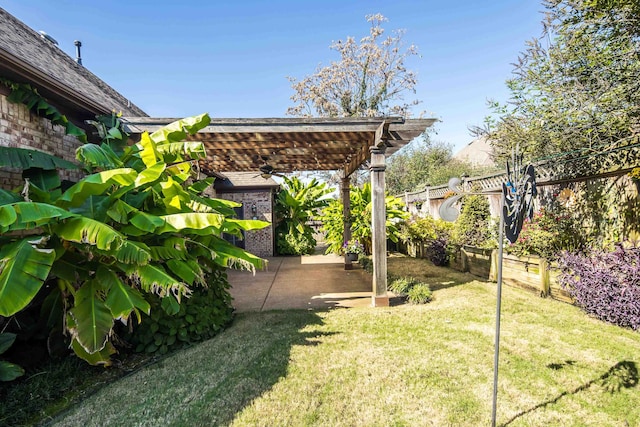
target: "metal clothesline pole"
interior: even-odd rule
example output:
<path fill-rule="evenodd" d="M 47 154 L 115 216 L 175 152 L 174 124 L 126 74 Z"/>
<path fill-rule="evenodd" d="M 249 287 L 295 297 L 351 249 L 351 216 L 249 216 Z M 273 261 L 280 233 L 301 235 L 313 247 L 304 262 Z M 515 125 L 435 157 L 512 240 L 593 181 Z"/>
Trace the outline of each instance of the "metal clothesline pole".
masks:
<path fill-rule="evenodd" d="M 504 239 L 504 228 L 505 224 L 504 211 L 504 206 L 505 202 L 504 197 L 501 197 L 500 217 L 499 236 L 497 275 L 497 287 L 496 320 L 494 354 L 494 367 L 493 390 L 492 413 L 492 427 L 496 426 L 497 403 L 498 385 L 499 348 L 500 338 L 501 303 L 502 283 L 502 274 Z"/>

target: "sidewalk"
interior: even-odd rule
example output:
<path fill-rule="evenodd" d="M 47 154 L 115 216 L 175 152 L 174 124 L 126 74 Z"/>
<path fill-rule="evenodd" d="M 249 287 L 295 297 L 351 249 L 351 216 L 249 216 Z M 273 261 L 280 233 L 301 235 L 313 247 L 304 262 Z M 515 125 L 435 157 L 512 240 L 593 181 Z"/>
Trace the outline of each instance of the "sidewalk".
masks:
<path fill-rule="evenodd" d="M 344 258 L 334 255 L 306 255 L 302 256 L 280 257 L 270 258 L 267 269 L 254 274 L 244 271 L 228 270 L 228 278 L 231 285 L 230 292 L 234 299 L 233 304 L 237 312 L 260 311 L 287 309 L 321 309 L 333 307 L 371 306 L 372 280 L 370 275 L 357 267 L 353 270 L 344 270 Z"/>

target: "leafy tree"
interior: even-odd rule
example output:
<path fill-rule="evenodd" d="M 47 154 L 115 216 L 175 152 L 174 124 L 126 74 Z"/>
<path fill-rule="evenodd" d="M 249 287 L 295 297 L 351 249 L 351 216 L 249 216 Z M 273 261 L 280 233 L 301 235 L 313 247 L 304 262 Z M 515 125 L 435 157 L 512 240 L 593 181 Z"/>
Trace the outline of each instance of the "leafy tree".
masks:
<path fill-rule="evenodd" d="M 405 48 L 403 40 L 404 31 L 397 31 L 392 35 L 385 37 L 382 25 L 387 20 L 381 13 L 365 17 L 371 25 L 369 34 L 358 41 L 352 37 L 335 42 L 329 47 L 339 53 L 340 59 L 330 65 L 317 69 L 315 73 L 300 80 L 288 77 L 295 92 L 291 98 L 296 105 L 288 109 L 287 114 L 297 116 L 343 117 L 367 117 L 389 115 L 407 116 L 411 106 L 416 105 L 418 101 L 404 102 L 404 93 L 415 92 L 416 74 L 405 67 L 406 59 L 419 53 L 413 44 Z"/>
<path fill-rule="evenodd" d="M 386 182 L 389 193 L 398 195 L 406 191 L 414 191 L 427 185 L 435 185 L 446 184 L 451 177 L 466 175 L 475 176 L 494 171 L 495 167 L 477 166 L 470 163 L 453 158 L 451 146 L 445 143 L 432 141 L 428 135 L 424 135 L 421 140 L 415 141 L 389 158 L 386 174 Z"/>
<path fill-rule="evenodd" d="M 189 296 L 193 287 L 207 287 L 212 272 L 219 266 L 261 267 L 262 260 L 228 243 L 219 236 L 223 233 L 239 234 L 244 230 L 264 227 L 267 223 L 232 219 L 234 203 L 200 196 L 201 192 L 212 183 L 212 179 L 194 181 L 192 163 L 205 156 L 204 145 L 196 141 L 182 142 L 185 137 L 208 125 L 210 118 L 205 114 L 175 122 L 151 134 L 143 133 L 139 142 L 131 147 L 116 116 L 102 118 L 94 123 L 103 139 L 101 144 L 85 144 L 77 149 L 76 158 L 90 174 L 63 192 L 55 170 L 30 169 L 24 172 L 29 179 L 21 195 L 0 189 L 0 316 L 11 316 L 26 308 L 48 280 L 52 285 L 43 305 L 43 314 L 52 328 L 64 329 L 71 336 L 71 346 L 77 355 L 93 364 L 109 364 L 109 357 L 115 350 L 111 342 L 115 319 L 127 324 L 133 314 L 140 321 L 142 313 L 149 313 L 150 305 L 145 296 L 153 293 L 160 297 L 162 309 L 170 313 L 178 312 L 181 299 Z"/>
<path fill-rule="evenodd" d="M 329 200 L 324 197 L 333 191 L 324 184 L 314 179 L 306 184 L 297 177 L 284 177 L 284 185 L 276 197 L 275 206 L 275 211 L 278 223 L 276 230 L 276 243 L 279 254 L 298 255 L 312 253 L 316 246 L 316 242 L 313 236 L 313 228 L 307 223 L 326 206 Z"/>
<path fill-rule="evenodd" d="M 367 253 L 371 253 L 371 240 L 372 236 L 371 223 L 372 219 L 371 214 L 371 190 L 370 183 L 365 183 L 362 188 L 356 187 L 351 187 L 350 194 L 350 203 L 352 238 L 359 241 L 364 246 Z M 344 220 L 342 202 L 334 199 L 329 204 L 322 212 L 322 229 L 325 233 L 325 240 L 328 244 L 327 253 L 342 254 L 344 242 L 343 240 Z M 387 217 L 386 222 L 387 237 L 397 243 L 400 222 L 408 218 L 408 212 L 403 210 L 404 205 L 401 199 L 388 195 L 385 200 Z"/>
<path fill-rule="evenodd" d="M 583 147 L 593 147 L 623 142 L 637 136 L 640 126 L 640 7 L 636 0 L 548 0 L 543 3 L 547 9 L 542 40 L 534 39 L 528 43 L 515 68 L 514 77 L 506 83 L 512 93 L 509 105 L 492 104 L 497 117 L 487 119 L 487 130 L 498 154 L 507 155 L 517 143 L 529 157 L 534 157 L 573 150 Z"/>

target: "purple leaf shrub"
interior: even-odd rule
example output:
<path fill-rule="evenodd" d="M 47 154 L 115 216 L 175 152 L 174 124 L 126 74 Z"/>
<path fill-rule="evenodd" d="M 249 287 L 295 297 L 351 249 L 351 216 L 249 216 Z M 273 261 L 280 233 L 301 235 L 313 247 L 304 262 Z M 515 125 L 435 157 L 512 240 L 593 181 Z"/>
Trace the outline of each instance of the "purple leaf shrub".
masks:
<path fill-rule="evenodd" d="M 613 252 L 595 251 L 588 255 L 565 252 L 561 257 L 559 264 L 562 272 L 559 278 L 561 286 L 568 291 L 574 300 L 576 305 L 582 308 L 585 312 L 605 321 L 624 327 L 629 327 L 635 330 L 640 330 L 640 247 L 626 248 L 619 245 Z"/>

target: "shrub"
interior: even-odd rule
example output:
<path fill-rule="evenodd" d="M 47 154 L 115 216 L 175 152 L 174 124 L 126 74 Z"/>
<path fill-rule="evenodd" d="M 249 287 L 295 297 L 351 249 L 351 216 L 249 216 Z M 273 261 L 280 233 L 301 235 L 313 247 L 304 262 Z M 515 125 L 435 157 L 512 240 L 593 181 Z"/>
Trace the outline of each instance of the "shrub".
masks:
<path fill-rule="evenodd" d="M 453 226 L 452 224 L 439 219 L 435 221 L 432 217 L 416 218 L 402 225 L 400 231 L 399 238 L 406 243 L 423 244 L 426 248 L 426 257 L 438 266 L 443 266 L 448 264 L 452 251 L 451 252 L 449 243 Z"/>
<path fill-rule="evenodd" d="M 432 300 L 432 293 L 430 289 L 428 284 L 422 283 L 417 283 L 408 290 L 407 296 L 407 300 L 412 304 L 426 304 Z"/>
<path fill-rule="evenodd" d="M 408 277 L 398 278 L 389 281 L 388 290 L 398 295 L 407 295 L 410 289 L 418 283 L 416 279 Z"/>
<path fill-rule="evenodd" d="M 362 266 L 363 270 L 369 273 L 373 273 L 373 261 L 371 256 L 366 256 L 368 255 L 361 254 L 358 259 L 359 264 Z"/>
<path fill-rule="evenodd" d="M 228 291 L 229 286 L 225 271 L 219 269 L 209 282 L 207 288 L 198 287 L 193 289 L 191 296 L 183 300 L 177 313 L 172 315 L 166 313 L 161 306 L 161 298 L 153 296 L 151 300 L 151 312 L 149 316 L 143 314 L 143 321 L 134 327 L 133 333 L 128 337 L 128 341 L 132 344 L 136 352 L 157 353 L 163 354 L 188 344 L 205 340 L 214 336 L 231 320 L 233 309 L 231 305 L 231 297 Z"/>
<path fill-rule="evenodd" d="M 562 250 L 571 251 L 583 250 L 587 243 L 587 239 L 581 228 L 580 224 L 563 209 L 558 207 L 546 208 L 542 207 L 530 220 L 526 219 L 517 242 L 506 246 L 507 252 L 518 256 L 537 255 L 548 260 L 555 260 Z"/>
<path fill-rule="evenodd" d="M 452 243 L 459 245 L 468 245 L 483 248 L 492 248 L 496 247 L 496 243 L 492 231 L 489 203 L 487 197 L 482 195 L 472 195 L 464 198 L 460 216 L 455 221 L 452 233 Z"/>
<path fill-rule="evenodd" d="M 279 255 L 297 255 L 312 254 L 314 251 L 317 243 L 313 236 L 310 232 L 299 233 L 295 231 L 291 233 L 287 231 L 278 231 L 277 234 L 276 241 L 277 251 Z"/>
<path fill-rule="evenodd" d="M 619 245 L 613 252 L 595 251 L 587 255 L 577 252 L 573 253 L 565 252 L 559 260 L 559 265 L 562 271 L 559 280 L 562 287 L 568 291 L 577 306 L 581 307 L 585 312 L 602 320 L 624 327 L 629 327 L 635 330 L 640 330 L 640 247 L 628 248 Z"/>

